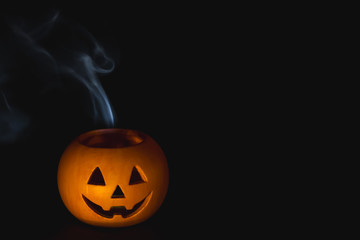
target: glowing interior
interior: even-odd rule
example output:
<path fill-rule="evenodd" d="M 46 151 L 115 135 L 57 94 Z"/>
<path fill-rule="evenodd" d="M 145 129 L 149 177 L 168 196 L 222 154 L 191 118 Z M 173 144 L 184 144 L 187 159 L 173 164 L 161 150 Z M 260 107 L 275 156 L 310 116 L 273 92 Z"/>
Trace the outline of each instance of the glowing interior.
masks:
<path fill-rule="evenodd" d="M 139 132 L 133 130 L 117 129 L 105 129 L 103 130 L 97 130 L 89 132 L 84 134 L 79 137 L 79 142 L 84 145 L 89 147 L 96 148 L 119 148 L 131 146 L 139 144 L 144 141 L 144 139 Z"/>

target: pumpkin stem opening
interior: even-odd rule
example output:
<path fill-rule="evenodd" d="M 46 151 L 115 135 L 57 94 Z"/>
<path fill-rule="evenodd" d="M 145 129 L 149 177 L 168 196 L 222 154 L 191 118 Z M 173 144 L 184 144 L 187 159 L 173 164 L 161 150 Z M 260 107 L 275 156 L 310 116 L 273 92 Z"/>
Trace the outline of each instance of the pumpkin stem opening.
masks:
<path fill-rule="evenodd" d="M 144 141 L 144 137 L 140 136 L 143 134 L 133 130 L 119 129 L 104 129 L 102 130 L 97 130 L 86 133 L 80 136 L 79 139 L 80 144 L 90 147 L 97 148 L 119 148 L 131 146 L 139 144 Z"/>

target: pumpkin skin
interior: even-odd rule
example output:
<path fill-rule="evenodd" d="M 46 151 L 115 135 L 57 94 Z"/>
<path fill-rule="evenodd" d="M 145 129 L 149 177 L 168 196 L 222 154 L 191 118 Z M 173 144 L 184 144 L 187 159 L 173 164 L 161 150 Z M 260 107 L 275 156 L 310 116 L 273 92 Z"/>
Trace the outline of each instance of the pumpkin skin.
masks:
<path fill-rule="evenodd" d="M 160 147 L 150 136 L 138 131 L 123 129 L 102 129 L 88 132 L 81 135 L 77 138 L 66 148 L 59 162 L 57 179 L 59 191 L 63 202 L 70 212 L 81 221 L 95 226 L 114 227 L 121 227 L 133 225 L 144 221 L 153 215 L 160 207 L 167 192 L 169 178 L 168 165 L 164 154 Z"/>

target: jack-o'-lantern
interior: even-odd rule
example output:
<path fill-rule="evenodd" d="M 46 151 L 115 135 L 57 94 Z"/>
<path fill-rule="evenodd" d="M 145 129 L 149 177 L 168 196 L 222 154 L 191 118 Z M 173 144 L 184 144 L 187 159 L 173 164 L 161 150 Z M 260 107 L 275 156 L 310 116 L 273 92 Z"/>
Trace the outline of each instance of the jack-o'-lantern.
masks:
<path fill-rule="evenodd" d="M 97 226 L 114 227 L 130 226 L 141 222 L 147 219 L 155 213 L 161 205 L 167 192 L 169 178 L 168 165 L 164 154 L 159 146 L 150 136 L 138 131 L 122 129 L 104 129 L 87 132 L 81 135 L 68 146 L 64 152 L 59 163 L 57 180 L 60 194 L 63 201 L 68 210 L 77 218 L 86 223 Z"/>

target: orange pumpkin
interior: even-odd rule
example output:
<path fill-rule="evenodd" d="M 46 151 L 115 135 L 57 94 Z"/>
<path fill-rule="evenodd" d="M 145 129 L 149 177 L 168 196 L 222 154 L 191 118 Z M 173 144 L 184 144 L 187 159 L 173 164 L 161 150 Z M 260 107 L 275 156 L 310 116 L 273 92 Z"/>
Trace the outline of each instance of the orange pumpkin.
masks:
<path fill-rule="evenodd" d="M 66 207 L 75 217 L 84 222 L 92 225 L 110 227 L 120 227 L 134 225 L 147 219 L 155 213 L 161 205 L 167 192 L 169 178 L 168 165 L 164 154 L 159 146 L 150 136 L 138 131 L 122 129 L 105 129 L 91 131 L 81 135 L 72 142 L 66 149 L 61 158 L 58 169 L 58 186 L 61 197 Z"/>

